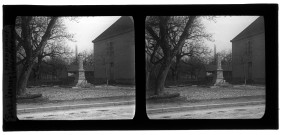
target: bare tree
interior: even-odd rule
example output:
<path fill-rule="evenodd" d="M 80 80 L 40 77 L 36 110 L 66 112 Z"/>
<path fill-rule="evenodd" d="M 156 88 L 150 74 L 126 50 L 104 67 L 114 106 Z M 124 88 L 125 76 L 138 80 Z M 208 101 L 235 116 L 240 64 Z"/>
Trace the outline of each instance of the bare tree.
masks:
<path fill-rule="evenodd" d="M 205 38 L 204 36 L 202 37 L 198 37 L 201 39 L 197 39 L 195 42 L 191 42 L 184 45 L 181 52 L 177 54 L 174 60 L 171 68 L 172 74 L 174 81 L 177 81 L 179 77 L 179 69 L 178 71 L 180 64 L 181 60 L 183 61 L 185 59 L 194 57 L 199 59 L 205 56 L 206 55 L 211 53 L 211 50 L 206 46 L 205 46 L 203 41 L 198 41 L 200 40 L 204 40 L 200 38 Z"/>
<path fill-rule="evenodd" d="M 87 51 L 86 50 L 81 53 L 83 60 L 83 64 L 85 65 L 89 65 L 93 66 L 94 64 L 94 57 L 93 50 Z"/>
<path fill-rule="evenodd" d="M 184 62 L 187 66 L 188 64 L 188 68 L 184 69 L 188 72 L 190 72 L 190 75 L 195 77 L 196 80 L 198 80 L 198 77 L 201 72 L 203 69 L 204 67 L 205 69 L 205 65 L 208 64 L 208 55 L 197 55 L 199 56 L 195 55 L 197 56 L 192 56 L 188 58 L 184 59 L 183 60 L 183 64 Z"/>
<path fill-rule="evenodd" d="M 224 50 L 219 53 L 222 58 L 222 65 L 231 65 L 232 63 L 232 50 L 231 49 L 229 50 Z"/>
<path fill-rule="evenodd" d="M 27 95 L 26 91 L 26 87 L 31 71 L 36 64 L 42 61 L 45 56 L 54 56 L 64 53 L 59 44 L 66 38 L 70 38 L 73 36 L 66 32 L 61 18 L 55 17 L 41 17 L 25 16 L 21 16 L 16 19 L 15 35 L 16 39 L 17 59 L 17 66 L 20 66 L 17 81 L 17 96 L 23 96 Z"/>
<path fill-rule="evenodd" d="M 193 23 L 196 18 L 195 16 L 182 17 L 160 16 L 156 17 L 152 16 L 153 17 L 147 17 L 146 19 L 146 23 L 145 27 L 151 38 L 154 39 L 155 43 L 153 46 L 153 50 L 150 62 L 153 63 L 160 63 L 161 65 L 157 76 L 155 90 L 155 95 L 159 95 L 163 94 L 165 80 L 173 59 L 176 55 L 182 48 L 185 42 L 185 41 L 190 34 L 189 31 L 191 31 Z M 154 61 L 152 56 L 154 56 L 159 47 L 163 57 L 157 61 Z M 172 30 L 173 31 L 182 31 L 179 36 L 175 38 L 171 37 L 171 33 L 168 32 Z M 177 42 L 170 42 L 172 41 L 176 40 L 175 41 Z"/>
<path fill-rule="evenodd" d="M 165 80 L 169 70 L 174 60 L 177 55 L 184 55 L 177 59 L 181 59 L 185 55 L 191 55 L 189 49 L 185 49 L 185 47 L 194 42 L 201 37 L 205 37 L 199 34 L 203 27 L 199 27 L 199 22 L 201 22 L 201 17 L 191 16 L 150 16 L 146 18 L 145 28 L 146 34 L 146 39 L 148 43 L 146 46 L 146 51 L 149 56 L 150 54 L 150 63 L 155 65 L 159 64 L 160 65 L 155 82 L 155 86 L 154 90 L 156 95 L 161 95 L 165 93 L 163 93 Z M 208 35 L 205 36 L 210 37 Z"/>

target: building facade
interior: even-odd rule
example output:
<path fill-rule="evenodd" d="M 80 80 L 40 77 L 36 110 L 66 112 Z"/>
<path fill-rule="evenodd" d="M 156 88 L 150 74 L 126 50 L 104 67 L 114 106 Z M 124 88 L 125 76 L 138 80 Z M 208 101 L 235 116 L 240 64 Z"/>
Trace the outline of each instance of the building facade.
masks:
<path fill-rule="evenodd" d="M 122 16 L 113 24 L 100 35 L 92 41 L 94 44 L 94 73 L 95 83 L 104 83 L 108 81 L 110 83 L 131 84 L 135 83 L 135 48 L 134 31 L 134 27 L 133 18 L 126 16 Z"/>
<path fill-rule="evenodd" d="M 264 19 L 262 16 L 258 18 L 245 29 L 240 33 L 233 39 L 231 40 L 232 44 L 232 81 L 240 83 L 244 82 L 251 83 L 265 83 L 265 34 Z"/>

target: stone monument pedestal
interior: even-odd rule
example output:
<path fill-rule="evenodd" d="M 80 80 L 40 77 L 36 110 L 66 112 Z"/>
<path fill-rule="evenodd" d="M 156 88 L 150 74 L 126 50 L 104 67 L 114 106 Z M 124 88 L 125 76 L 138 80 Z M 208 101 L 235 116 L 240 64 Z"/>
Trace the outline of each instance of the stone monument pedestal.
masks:
<path fill-rule="evenodd" d="M 214 82 L 214 86 L 221 86 L 229 84 L 226 82 L 225 82 L 223 74 L 223 70 L 221 66 L 221 58 L 222 57 L 218 56 L 217 62 L 217 66 Z"/>
<path fill-rule="evenodd" d="M 78 77 L 76 87 L 84 86 L 84 85 L 88 83 L 86 79 L 85 80 L 85 75 L 84 70 L 79 70 L 78 73 Z"/>
<path fill-rule="evenodd" d="M 221 69 L 217 69 L 216 73 L 217 71 L 216 75 L 215 84 L 213 85 L 217 86 L 225 83 L 225 81 L 223 75 L 223 70 Z"/>
<path fill-rule="evenodd" d="M 76 83 L 74 88 L 85 87 L 88 83 L 85 77 L 85 70 L 83 68 L 83 63 L 81 55 L 78 55 L 78 74 L 76 80 L 75 78 L 75 83 Z"/>

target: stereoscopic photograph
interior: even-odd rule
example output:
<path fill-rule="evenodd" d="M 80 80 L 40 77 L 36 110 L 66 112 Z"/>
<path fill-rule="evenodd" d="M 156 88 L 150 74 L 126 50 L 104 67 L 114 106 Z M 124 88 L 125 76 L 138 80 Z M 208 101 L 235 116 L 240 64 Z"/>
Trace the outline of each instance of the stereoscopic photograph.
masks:
<path fill-rule="evenodd" d="M 265 112 L 265 39 L 264 16 L 147 16 L 145 21 L 146 83 L 146 106 L 149 119 L 259 119 L 263 117 Z"/>
<path fill-rule="evenodd" d="M 19 120 L 100 120 L 133 119 L 135 111 L 135 54 L 134 25 L 133 18 L 129 16 L 111 16 L 61 17 L 35 16 L 18 16 L 15 23 L 16 47 L 17 89 L 16 98 L 17 116 Z"/>
<path fill-rule="evenodd" d="M 64 5 L 60 6 L 34 5 L 3 5 L 3 52 L 3 76 L 3 131 L 49 131 L 134 130 L 182 130 L 247 129 L 278 129 L 278 4 L 242 4 L 240 5 L 92 5 Z"/>

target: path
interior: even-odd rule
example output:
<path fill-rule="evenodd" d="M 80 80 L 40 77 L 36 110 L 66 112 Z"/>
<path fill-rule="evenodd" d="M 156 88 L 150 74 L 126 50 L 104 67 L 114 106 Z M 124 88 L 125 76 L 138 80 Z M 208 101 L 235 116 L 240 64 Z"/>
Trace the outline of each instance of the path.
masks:
<path fill-rule="evenodd" d="M 93 120 L 97 119 L 95 120 L 120 119 L 133 119 L 135 112 L 135 105 L 126 105 L 122 106 L 118 106 L 100 107 L 96 107 L 79 109 L 69 110 L 61 110 L 45 112 L 41 112 L 29 113 L 18 114 L 17 117 L 21 120 Z"/>
<path fill-rule="evenodd" d="M 251 105 L 235 107 L 213 108 L 215 109 L 194 110 L 178 112 L 171 112 L 154 114 L 150 114 L 148 117 L 151 119 L 258 119 L 262 117 L 263 117 L 265 110 L 265 105 L 263 104 L 259 105 Z"/>

